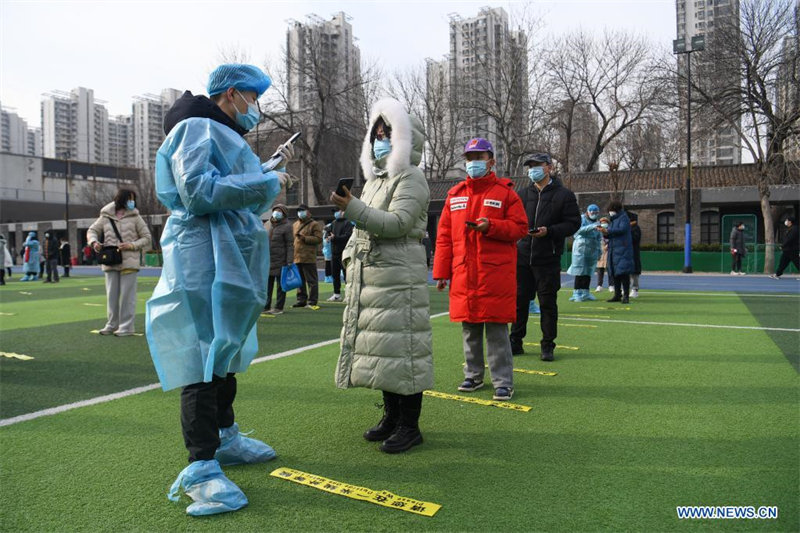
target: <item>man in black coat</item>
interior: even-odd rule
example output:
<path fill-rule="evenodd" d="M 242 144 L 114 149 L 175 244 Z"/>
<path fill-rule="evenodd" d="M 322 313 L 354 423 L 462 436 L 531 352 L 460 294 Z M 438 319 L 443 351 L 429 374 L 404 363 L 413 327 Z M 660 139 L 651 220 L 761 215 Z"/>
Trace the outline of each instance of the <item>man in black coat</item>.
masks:
<path fill-rule="evenodd" d="M 732 266 L 731 275 L 743 275 L 746 273 L 742 269 L 742 260 L 746 253 L 745 235 L 744 232 L 745 227 L 744 223 L 739 221 L 735 225 L 732 230 L 730 236 L 730 251 L 732 255 Z"/>
<path fill-rule="evenodd" d="M 43 281 L 46 283 L 59 282 L 58 263 L 60 254 L 59 249 L 59 243 L 51 229 L 45 233 L 45 240 L 43 241 L 41 258 L 45 261 L 47 275 L 47 279 Z"/>
<path fill-rule="evenodd" d="M 69 277 L 70 270 L 71 264 L 71 246 L 68 240 L 64 236 L 60 240 L 61 244 L 59 250 L 60 261 L 59 261 L 64 269 L 64 273 L 63 277 Z"/>
<path fill-rule="evenodd" d="M 779 279 L 782 275 L 790 263 L 794 264 L 795 268 L 800 272 L 800 231 L 797 226 L 795 218 L 789 216 L 784 223 L 789 230 L 781 245 L 782 253 L 777 270 L 774 275 L 769 276 L 775 279 Z"/>
<path fill-rule="evenodd" d="M 341 290 L 341 276 L 345 274 L 345 283 L 346 277 L 345 271 L 342 266 L 342 256 L 346 245 L 353 231 L 353 224 L 345 218 L 343 210 L 337 210 L 334 214 L 335 220 L 330 224 L 331 228 L 330 234 L 328 238 L 331 242 L 332 257 L 331 266 L 331 274 L 333 278 L 333 294 L 327 301 L 342 301 Z"/>
<path fill-rule="evenodd" d="M 526 335 L 530 300 L 537 295 L 541 312 L 541 360 L 553 361 L 558 318 L 557 295 L 560 285 L 560 262 L 564 247 L 565 238 L 574 234 L 581 226 L 581 215 L 574 193 L 562 185 L 560 181 L 551 176 L 552 162 L 549 154 L 540 153 L 527 156 L 524 162 L 532 183 L 519 193 L 528 217 L 530 233 L 518 242 L 516 322 L 512 325 L 510 336 L 512 353 L 516 355 L 524 353 L 523 340 Z"/>

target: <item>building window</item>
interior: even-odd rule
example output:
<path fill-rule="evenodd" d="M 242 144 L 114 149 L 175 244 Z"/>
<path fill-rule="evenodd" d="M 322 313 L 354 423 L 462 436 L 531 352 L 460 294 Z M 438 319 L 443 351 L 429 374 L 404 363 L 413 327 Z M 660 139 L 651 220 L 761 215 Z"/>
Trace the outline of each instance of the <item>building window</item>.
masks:
<path fill-rule="evenodd" d="M 705 211 L 701 213 L 701 244 L 715 244 L 720 242 L 720 228 L 719 223 L 720 219 L 718 211 Z"/>
<path fill-rule="evenodd" d="M 674 212 L 664 212 L 657 215 L 657 243 L 675 243 L 675 234 L 674 227 L 675 223 L 674 218 Z"/>

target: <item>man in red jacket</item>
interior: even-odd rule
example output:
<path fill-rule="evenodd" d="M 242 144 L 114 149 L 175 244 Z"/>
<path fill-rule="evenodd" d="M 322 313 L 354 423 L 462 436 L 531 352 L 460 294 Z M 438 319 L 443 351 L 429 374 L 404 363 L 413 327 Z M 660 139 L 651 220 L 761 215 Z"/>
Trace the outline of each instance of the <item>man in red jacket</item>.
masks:
<path fill-rule="evenodd" d="M 484 368 L 483 333 L 485 328 L 487 343 L 488 361 L 496 400 L 509 400 L 513 394 L 513 360 L 507 325 L 515 320 L 516 284 L 516 242 L 528 233 L 527 218 L 520 199 L 513 189 L 513 182 L 506 178 L 498 178 L 492 170 L 495 163 L 492 146 L 486 139 L 476 138 L 468 142 L 465 148 L 467 179 L 450 189 L 439 223 L 433 272 L 439 291 L 443 290 L 450 279 L 450 321 L 461 322 L 466 362 L 465 380 L 457 390 L 471 392 L 483 387 Z"/>

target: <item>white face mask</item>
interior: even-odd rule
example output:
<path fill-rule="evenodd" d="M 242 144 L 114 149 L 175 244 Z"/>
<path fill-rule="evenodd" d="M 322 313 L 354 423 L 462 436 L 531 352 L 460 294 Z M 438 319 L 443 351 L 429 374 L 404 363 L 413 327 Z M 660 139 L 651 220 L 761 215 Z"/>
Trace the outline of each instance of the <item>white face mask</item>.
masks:
<path fill-rule="evenodd" d="M 791 225 L 790 221 L 788 220 L 787 219 L 784 223 L 784 224 L 786 227 L 790 227 Z"/>
<path fill-rule="evenodd" d="M 617 212 L 615 211 L 609 211 L 609 215 L 612 217 L 616 216 L 617 214 Z"/>

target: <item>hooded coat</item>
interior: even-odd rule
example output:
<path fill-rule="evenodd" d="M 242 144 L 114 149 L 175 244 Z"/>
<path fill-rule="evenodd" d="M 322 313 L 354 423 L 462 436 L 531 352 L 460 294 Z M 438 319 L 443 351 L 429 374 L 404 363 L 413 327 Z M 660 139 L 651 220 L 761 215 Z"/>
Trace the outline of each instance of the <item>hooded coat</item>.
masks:
<path fill-rule="evenodd" d="M 259 160 L 242 136 L 243 132 L 215 103 L 203 96 L 193 96 L 188 90 L 168 112 L 165 121 L 166 137 L 156 155 L 156 191 L 159 199 L 170 211 L 161 239 L 164 264 L 158 284 L 146 307 L 147 340 L 156 370 L 164 390 L 212 380 L 214 375 L 221 376 L 246 370 L 257 351 L 256 322 L 265 303 L 270 262 L 267 233 L 261 222 L 261 214 L 270 208 L 280 189 L 278 175 L 273 172 L 263 173 Z"/>
<path fill-rule="evenodd" d="M 293 235 L 292 224 L 287 218 L 287 209 L 283 206 L 275 206 L 275 210 L 280 210 L 283 214 L 283 218 L 278 221 L 271 217 L 269 230 L 270 244 L 270 248 L 269 252 L 270 256 L 270 276 L 280 276 L 282 267 L 293 263 L 294 254 L 293 247 L 294 238 Z"/>
<path fill-rule="evenodd" d="M 630 221 L 627 213 L 623 210 L 610 218 L 611 222 L 607 229 L 608 243 L 608 251 L 607 266 L 611 277 L 634 273 L 633 249 L 631 231 Z"/>
<path fill-rule="evenodd" d="M 361 163 L 366 182 L 360 199 L 353 198 L 348 205 L 344 216 L 357 225 L 343 252 L 343 262 L 347 270 L 346 302 L 335 381 L 339 388 L 366 387 L 405 395 L 416 394 L 433 387 L 432 339 L 425 249 L 421 241 L 425 235 L 430 194 L 425 176 L 417 166 L 421 160 L 424 139 L 421 122 L 408 114 L 400 103 L 391 99 L 384 99 L 374 105 L 362 150 Z M 391 128 L 391 153 L 379 162 L 374 160 L 370 131 L 381 116 Z"/>
<path fill-rule="evenodd" d="M 3 262 L 2 267 L 4 268 L 13 267 L 13 261 L 11 256 L 7 247 L 7 241 L 4 235 L 0 235 L 0 247 L 2 247 L 3 258 Z"/>
<path fill-rule="evenodd" d="M 510 323 L 516 320 L 516 267 L 517 241 L 529 233 L 527 217 L 520 198 L 513 189 L 513 182 L 506 178 L 499 178 L 493 172 L 476 179 L 469 178 L 449 190 L 438 228 L 433 273 L 434 279 L 450 280 L 449 304 L 451 321 L 475 323 Z M 489 220 L 489 228 L 484 234 L 468 228 L 465 223 L 484 217 Z"/>
<path fill-rule="evenodd" d="M 593 221 L 587 217 L 585 213 L 581 215 L 581 226 L 573 236 L 571 263 L 567 273 L 574 276 L 590 276 L 593 274 L 602 250 L 602 234 L 595 228 L 599 225 L 599 221 Z"/>
<path fill-rule="evenodd" d="M 115 203 L 111 202 L 101 209 L 100 216 L 90 227 L 87 231 L 87 242 L 91 245 L 95 242 L 101 242 L 106 245 L 117 245 L 125 242 L 133 244 L 135 250 L 122 250 L 122 256 L 123 260 L 121 264 L 115 265 L 101 265 L 103 271 L 139 270 L 140 264 L 140 255 L 139 251 L 151 245 L 151 234 L 146 224 L 140 215 L 138 209 L 126 210 L 121 219 L 117 219 L 115 211 Z M 113 219 L 123 241 L 119 240 L 111 224 L 111 220 Z"/>

